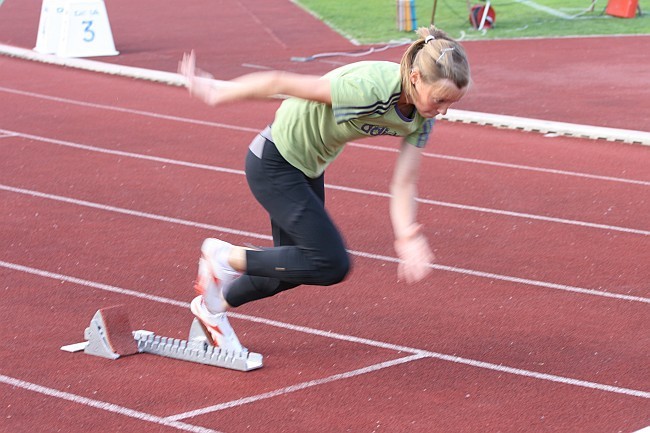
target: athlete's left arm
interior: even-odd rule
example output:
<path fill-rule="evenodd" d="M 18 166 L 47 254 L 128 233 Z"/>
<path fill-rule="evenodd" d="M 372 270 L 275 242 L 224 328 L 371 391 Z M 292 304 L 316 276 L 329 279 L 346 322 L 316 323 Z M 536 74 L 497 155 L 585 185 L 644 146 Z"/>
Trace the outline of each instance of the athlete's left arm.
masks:
<path fill-rule="evenodd" d="M 391 194 L 390 207 L 390 214 L 395 237 L 395 249 L 401 261 L 398 267 L 398 277 L 409 282 L 416 282 L 425 277 L 431 270 L 430 263 L 434 262 L 434 256 L 422 231 L 422 227 L 417 221 L 417 185 L 423 149 L 403 141 L 394 171 L 390 187 Z"/>

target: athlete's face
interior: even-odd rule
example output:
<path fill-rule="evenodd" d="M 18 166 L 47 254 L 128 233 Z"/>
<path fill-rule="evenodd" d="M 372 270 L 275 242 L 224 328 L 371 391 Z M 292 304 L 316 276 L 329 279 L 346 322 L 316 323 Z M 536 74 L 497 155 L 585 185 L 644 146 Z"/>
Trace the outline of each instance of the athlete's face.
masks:
<path fill-rule="evenodd" d="M 411 74 L 410 78 L 415 87 L 415 91 L 411 102 L 422 116 L 426 118 L 432 118 L 439 114 L 444 115 L 452 104 L 459 101 L 466 93 L 466 88 L 460 89 L 450 80 L 444 79 L 431 83 L 425 83 L 416 69 Z"/>

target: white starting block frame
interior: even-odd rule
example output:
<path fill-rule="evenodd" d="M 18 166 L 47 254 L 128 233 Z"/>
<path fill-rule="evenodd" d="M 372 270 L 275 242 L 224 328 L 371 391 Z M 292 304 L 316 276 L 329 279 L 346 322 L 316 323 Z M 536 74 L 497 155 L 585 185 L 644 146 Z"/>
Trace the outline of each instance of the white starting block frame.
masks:
<path fill-rule="evenodd" d="M 110 56 L 119 54 L 115 47 L 106 8 L 103 0 L 43 0 L 42 5 L 36 45 L 34 51 L 46 54 L 54 54 L 60 57 L 87 57 Z"/>
<path fill-rule="evenodd" d="M 131 331 L 127 321 L 127 325 L 111 331 L 110 324 L 106 324 L 102 313 L 106 314 L 108 310 L 118 311 L 110 315 L 122 314 L 121 318 L 126 317 L 123 309 L 119 306 L 100 310 L 96 312 L 84 334 L 85 342 L 60 347 L 65 351 L 74 352 L 83 350 L 87 354 L 115 360 L 123 356 L 140 353 L 147 353 L 169 358 L 241 371 L 249 371 L 261 368 L 263 364 L 263 355 L 245 350 L 238 352 L 234 352 L 218 348 L 212 345 L 203 327 L 195 317 L 190 328 L 189 340 L 183 340 L 159 336 L 150 331 L 143 330 Z M 121 344 L 117 344 L 117 340 L 122 340 Z"/>

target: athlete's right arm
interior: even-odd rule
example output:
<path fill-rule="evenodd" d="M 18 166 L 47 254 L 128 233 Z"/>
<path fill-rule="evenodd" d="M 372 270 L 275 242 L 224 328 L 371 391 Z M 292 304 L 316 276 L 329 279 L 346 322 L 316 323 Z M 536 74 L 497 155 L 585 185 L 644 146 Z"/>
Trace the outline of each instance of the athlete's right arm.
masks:
<path fill-rule="evenodd" d="M 211 105 L 246 99 L 259 99 L 279 95 L 291 96 L 309 100 L 331 104 L 331 87 L 328 79 L 313 75 L 305 75 L 279 71 L 264 71 L 247 74 L 227 82 L 217 82 L 208 74 L 196 68 L 195 63 L 195 56 L 193 52 L 185 55 L 179 66 L 179 73 L 185 77 L 187 86 L 191 95 L 196 97 Z"/>

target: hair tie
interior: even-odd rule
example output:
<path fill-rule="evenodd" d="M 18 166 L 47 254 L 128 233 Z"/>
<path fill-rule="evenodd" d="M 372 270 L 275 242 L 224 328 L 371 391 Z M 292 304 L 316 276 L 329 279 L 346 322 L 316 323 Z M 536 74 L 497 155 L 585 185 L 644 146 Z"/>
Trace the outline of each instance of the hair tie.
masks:
<path fill-rule="evenodd" d="M 435 37 L 432 35 L 428 35 L 424 40 L 424 44 L 426 44 L 432 40 L 435 40 Z"/>

